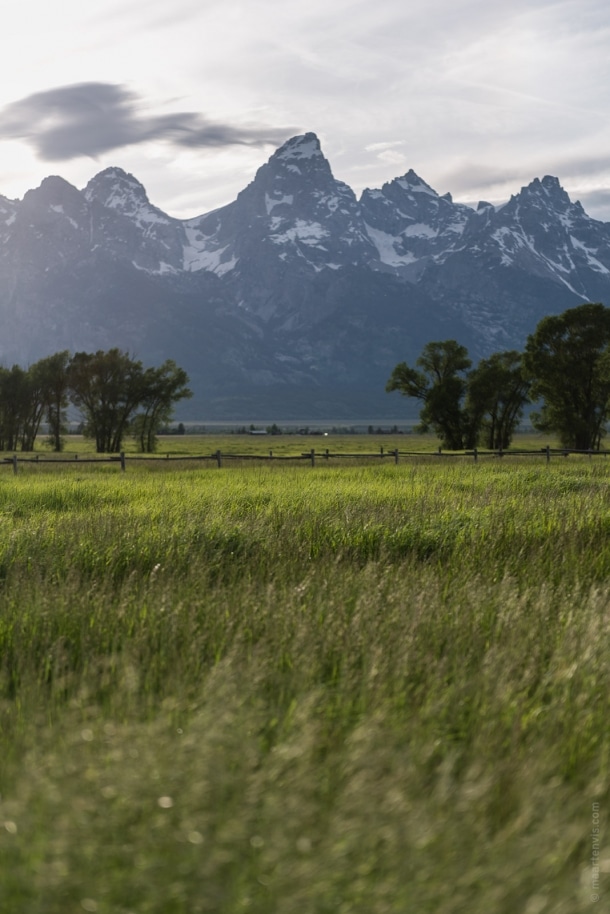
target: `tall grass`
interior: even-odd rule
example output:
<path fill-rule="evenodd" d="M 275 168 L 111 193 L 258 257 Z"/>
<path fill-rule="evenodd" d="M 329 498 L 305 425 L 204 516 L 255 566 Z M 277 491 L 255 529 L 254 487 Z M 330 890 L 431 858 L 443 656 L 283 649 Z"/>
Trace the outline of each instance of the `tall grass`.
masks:
<path fill-rule="evenodd" d="M 597 910 L 610 910 L 610 842 L 606 828 L 609 800 L 610 472 L 598 463 L 573 460 L 551 465 L 393 465 L 345 468 L 273 466 L 183 473 L 33 472 L 0 479 L 0 887 L 2 910 L 32 914 L 187 912 L 333 912 L 582 912 L 600 895 Z M 599 804 L 602 871 L 596 892 L 592 867 L 592 804 Z"/>

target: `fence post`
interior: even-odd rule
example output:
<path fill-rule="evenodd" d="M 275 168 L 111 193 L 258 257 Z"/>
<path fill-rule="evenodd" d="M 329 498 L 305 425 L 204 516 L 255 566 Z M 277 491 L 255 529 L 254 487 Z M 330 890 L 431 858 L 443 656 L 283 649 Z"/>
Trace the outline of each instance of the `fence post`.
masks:
<path fill-rule="evenodd" d="M 125 470 L 125 455 L 124 451 L 120 451 L 120 458 L 121 470 L 124 474 Z"/>
<path fill-rule="evenodd" d="M 222 461 L 221 452 L 219 448 L 216 453 L 216 457 L 218 469 L 222 467 Z"/>
<path fill-rule="evenodd" d="M 394 452 L 394 460 L 395 464 L 398 464 L 399 460 L 399 451 L 397 447 Z"/>
<path fill-rule="evenodd" d="M 546 461 L 548 465 L 550 462 L 550 447 L 548 444 L 546 447 Z"/>
<path fill-rule="evenodd" d="M 311 449 L 310 453 L 311 465 L 313 468 L 315 465 L 315 449 Z"/>
<path fill-rule="evenodd" d="M 14 475 L 17 475 L 18 471 L 18 469 L 17 454 L 14 454 L 12 459 L 13 465 L 13 469 Z"/>
<path fill-rule="evenodd" d="M 384 448 L 382 444 L 380 447 L 380 456 L 382 456 L 383 458 L 384 452 Z"/>
<path fill-rule="evenodd" d="M 473 452 L 474 462 L 477 463 L 478 461 L 478 451 L 476 447 L 474 447 Z"/>

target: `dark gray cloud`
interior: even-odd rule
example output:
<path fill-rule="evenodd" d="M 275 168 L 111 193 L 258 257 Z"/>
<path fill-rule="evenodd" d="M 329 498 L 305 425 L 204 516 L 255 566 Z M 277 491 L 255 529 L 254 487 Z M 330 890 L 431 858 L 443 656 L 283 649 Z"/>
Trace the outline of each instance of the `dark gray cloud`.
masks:
<path fill-rule="evenodd" d="M 192 112 L 178 112 L 161 115 L 143 114 L 146 104 L 137 94 L 120 84 L 89 82 L 64 86 L 32 94 L 9 105 L 0 111 L 0 139 L 23 139 L 31 145 L 41 159 L 48 161 L 68 160 L 81 156 L 95 157 L 111 150 L 152 141 L 162 140 L 179 147 L 200 148 L 217 148 L 235 145 L 246 146 L 277 146 L 296 132 L 294 128 L 273 128 L 256 124 L 240 126 L 210 121 L 200 114 Z"/>

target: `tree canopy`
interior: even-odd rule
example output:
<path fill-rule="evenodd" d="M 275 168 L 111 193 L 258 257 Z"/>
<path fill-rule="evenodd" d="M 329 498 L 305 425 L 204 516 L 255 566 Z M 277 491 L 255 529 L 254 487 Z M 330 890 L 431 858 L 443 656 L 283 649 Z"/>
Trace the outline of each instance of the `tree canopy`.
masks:
<path fill-rule="evenodd" d="M 444 447 L 456 450 L 481 444 L 493 448 L 508 447 L 528 398 L 529 384 L 521 374 L 521 356 L 515 351 L 497 353 L 483 361 L 474 370 L 466 348 L 453 340 L 428 343 L 415 364 L 422 370 L 411 368 L 404 362 L 396 366 L 386 386 L 387 391 L 397 390 L 407 397 L 413 397 L 423 401 L 418 430 L 423 431 L 435 431 Z"/>
<path fill-rule="evenodd" d="M 417 398 L 423 402 L 420 418 L 419 431 L 433 430 L 441 439 L 444 447 L 457 450 L 469 445 L 464 441 L 470 436 L 467 430 L 467 418 L 462 405 L 466 389 L 466 372 L 472 364 L 466 349 L 454 340 L 439 342 L 429 342 L 416 362 L 419 369 L 409 367 L 405 362 L 399 363 L 394 369 L 386 387 L 387 392 L 398 390 L 405 396 Z"/>
<path fill-rule="evenodd" d="M 188 375 L 171 360 L 156 368 L 146 368 L 123 351 L 114 349 L 92 353 L 80 352 L 72 356 L 66 351 L 49 356 L 24 369 L 16 365 L 10 369 L 0 367 L 0 450 L 32 450 L 42 421 L 47 420 L 50 444 L 57 451 L 62 449 L 68 403 L 80 409 L 84 420 L 84 433 L 95 440 L 97 452 L 118 453 L 128 430 L 134 431 L 143 451 L 153 451 L 159 426 L 170 420 L 175 402 L 193 395 L 188 387 Z M 142 412 L 134 425 L 134 418 L 140 408 Z"/>
<path fill-rule="evenodd" d="M 481 360 L 477 366 L 469 375 L 467 381 L 466 412 L 469 417 L 470 425 L 479 444 L 491 449 L 508 448 L 523 413 L 523 409 L 529 398 L 530 382 L 523 372 L 522 357 L 520 353 L 514 350 L 493 353 L 489 358 Z"/>
<path fill-rule="evenodd" d="M 188 386 L 188 377 L 185 371 L 177 366 L 173 360 L 166 360 L 160 367 L 146 369 L 142 379 L 142 389 L 143 393 L 138 407 L 143 410 L 136 415 L 133 424 L 134 434 L 142 452 L 153 452 L 156 448 L 156 434 L 160 426 L 168 422 L 171 417 L 175 403 L 182 399 L 191 397 L 192 393 Z"/>
<path fill-rule="evenodd" d="M 528 401 L 541 405 L 530 417 L 535 429 L 557 434 L 563 447 L 578 450 L 599 449 L 610 415 L 610 309 L 599 303 L 585 303 L 561 313 L 543 318 L 528 338 L 524 353 L 514 351 L 498 352 L 483 360 L 473 369 L 466 349 L 454 340 L 427 344 L 413 369 L 403 362 L 395 367 L 385 388 L 422 401 L 419 430 L 436 432 L 445 447 L 459 449 L 479 443 L 492 449 L 508 448 Z"/>
<path fill-rule="evenodd" d="M 540 321 L 535 331 L 527 340 L 524 357 L 525 368 L 532 380 L 532 397 L 543 402 L 540 411 L 532 416 L 533 423 L 539 430 L 557 433 L 562 444 L 566 447 L 585 450 L 599 448 L 609 414 L 610 400 L 610 309 L 599 303 L 586 303 L 559 314 L 546 317 Z"/>

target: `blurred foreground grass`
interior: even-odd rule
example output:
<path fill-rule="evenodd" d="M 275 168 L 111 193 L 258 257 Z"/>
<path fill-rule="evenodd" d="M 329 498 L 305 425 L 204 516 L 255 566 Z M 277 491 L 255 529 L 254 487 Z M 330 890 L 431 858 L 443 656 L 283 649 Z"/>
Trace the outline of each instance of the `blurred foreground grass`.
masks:
<path fill-rule="evenodd" d="M 186 473 L 59 469 L 52 474 L 1 475 L 0 489 L 0 910 L 16 914 L 256 912 L 323 914 L 577 912 L 610 910 L 609 774 L 610 618 L 610 472 L 603 461 L 571 459 L 554 463 L 420 464 L 305 468 L 280 465 Z M 593 816 L 599 824 L 599 857 L 593 858 Z"/>

